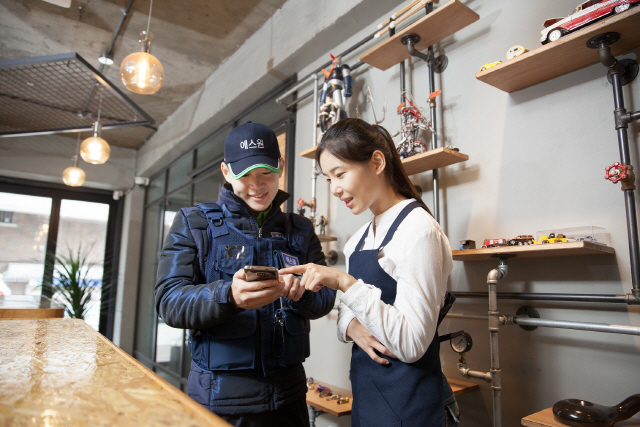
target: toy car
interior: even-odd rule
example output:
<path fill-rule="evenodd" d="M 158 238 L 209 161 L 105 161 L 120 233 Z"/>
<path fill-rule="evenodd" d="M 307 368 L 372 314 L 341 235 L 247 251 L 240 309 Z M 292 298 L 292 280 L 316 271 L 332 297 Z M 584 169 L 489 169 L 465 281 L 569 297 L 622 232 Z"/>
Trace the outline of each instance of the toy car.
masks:
<path fill-rule="evenodd" d="M 524 46 L 518 45 L 514 45 L 508 49 L 506 56 L 507 60 L 513 59 L 513 58 L 521 55 L 529 51 Z"/>
<path fill-rule="evenodd" d="M 541 43 L 544 44 L 558 40 L 563 36 L 571 32 L 596 21 L 612 13 L 620 13 L 626 10 L 631 6 L 640 2 L 640 0 L 588 0 L 579 5 L 572 14 L 565 18 L 556 18 L 548 19 L 542 24 L 545 28 L 541 33 Z"/>
<path fill-rule="evenodd" d="M 499 238 L 501 239 L 485 239 L 481 247 L 484 248 L 488 248 L 502 246 L 507 246 L 507 240 L 505 239 Z"/>
<path fill-rule="evenodd" d="M 519 235 L 514 238 L 509 240 L 508 245 L 512 246 L 521 245 L 530 245 L 534 244 L 535 238 L 531 235 Z"/>
<path fill-rule="evenodd" d="M 497 61 L 495 62 L 491 62 L 487 63 L 481 67 L 480 71 L 483 71 L 490 68 L 495 66 L 503 62 L 501 61 Z"/>
<path fill-rule="evenodd" d="M 460 250 L 467 249 L 476 249 L 476 242 L 473 240 L 461 240 L 460 243 L 459 248 Z"/>
<path fill-rule="evenodd" d="M 551 233 L 547 236 L 545 235 L 541 236 L 540 240 L 538 242 L 534 241 L 534 244 L 539 244 L 558 243 L 567 242 L 567 240 L 563 233 L 559 233 L 556 237 L 555 233 Z"/>

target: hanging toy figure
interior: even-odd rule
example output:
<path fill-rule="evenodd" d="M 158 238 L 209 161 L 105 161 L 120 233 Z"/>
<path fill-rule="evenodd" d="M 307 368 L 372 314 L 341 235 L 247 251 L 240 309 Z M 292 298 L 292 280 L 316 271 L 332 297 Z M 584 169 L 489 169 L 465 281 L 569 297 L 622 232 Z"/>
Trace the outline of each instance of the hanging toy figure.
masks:
<path fill-rule="evenodd" d="M 419 131 L 428 130 L 435 134 L 435 130 L 419 108 L 415 105 L 409 93 L 405 91 L 401 96 L 403 102 L 398 106 L 397 111 L 401 119 L 401 129 L 393 136 L 400 135 L 401 139 L 397 146 L 397 150 L 400 158 L 405 158 L 428 151 L 427 145 L 419 137 Z M 429 101 L 431 101 L 442 92 L 440 90 L 430 94 Z"/>
<path fill-rule="evenodd" d="M 331 55 L 333 62 L 328 70 L 322 69 L 325 79 L 320 99 L 320 110 L 318 120 L 318 124 L 322 134 L 332 125 L 338 121 L 347 117 L 346 111 L 344 109 L 345 99 L 352 96 L 352 79 L 350 67 L 346 64 L 342 65 L 339 57 L 335 57 Z"/>

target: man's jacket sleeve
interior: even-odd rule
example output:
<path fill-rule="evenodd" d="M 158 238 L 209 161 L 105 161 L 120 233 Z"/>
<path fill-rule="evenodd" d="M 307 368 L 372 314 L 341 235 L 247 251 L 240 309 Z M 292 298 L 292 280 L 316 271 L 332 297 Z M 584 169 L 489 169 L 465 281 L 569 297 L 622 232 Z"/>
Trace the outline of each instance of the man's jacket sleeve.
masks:
<path fill-rule="evenodd" d="M 175 217 L 173 223 L 165 240 L 159 261 L 157 277 L 154 293 L 157 312 L 167 325 L 177 328 L 194 329 L 204 329 L 223 323 L 229 320 L 242 310 L 229 301 L 229 295 L 231 282 L 219 281 L 201 284 L 199 278 L 205 276 L 200 272 L 198 260 L 197 249 L 187 218 L 182 209 Z M 206 222 L 206 218 L 199 219 Z"/>
<path fill-rule="evenodd" d="M 291 308 L 301 315 L 310 319 L 316 319 L 327 315 L 334 307 L 336 295 L 336 291 L 327 287 L 323 287 L 317 292 L 305 291 L 301 299 L 296 302 L 286 299 Z M 326 265 L 325 256 L 322 250 L 321 242 L 313 230 L 308 248 L 307 257 L 308 262 L 320 265 Z"/>

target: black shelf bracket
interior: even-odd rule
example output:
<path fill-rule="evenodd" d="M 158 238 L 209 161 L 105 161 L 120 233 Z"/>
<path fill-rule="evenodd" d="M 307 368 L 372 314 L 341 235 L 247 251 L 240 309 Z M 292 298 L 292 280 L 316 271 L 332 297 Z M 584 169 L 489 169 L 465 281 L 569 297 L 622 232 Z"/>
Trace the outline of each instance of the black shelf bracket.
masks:
<path fill-rule="evenodd" d="M 442 73 L 447 67 L 448 63 L 448 59 L 446 55 L 440 55 L 435 57 L 430 49 L 427 55 L 418 51 L 415 46 L 420 40 L 419 34 L 409 33 L 401 36 L 401 43 L 407 46 L 408 53 L 412 56 L 417 57 L 429 63 L 437 73 Z"/>

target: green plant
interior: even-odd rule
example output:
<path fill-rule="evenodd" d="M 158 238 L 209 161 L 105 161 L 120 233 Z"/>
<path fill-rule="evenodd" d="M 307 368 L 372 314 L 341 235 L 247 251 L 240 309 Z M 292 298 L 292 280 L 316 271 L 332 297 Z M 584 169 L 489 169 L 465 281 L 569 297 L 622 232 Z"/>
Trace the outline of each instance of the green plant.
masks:
<path fill-rule="evenodd" d="M 53 283 L 50 284 L 53 292 L 53 297 L 60 300 L 66 307 L 65 313 L 70 317 L 74 318 L 83 319 L 87 313 L 91 306 L 91 300 L 93 292 L 102 285 L 101 280 L 91 279 L 88 276 L 90 268 L 97 264 L 88 260 L 93 244 L 83 251 L 81 244 L 75 252 L 68 245 L 65 251 L 60 254 L 55 256 L 54 273 Z"/>

